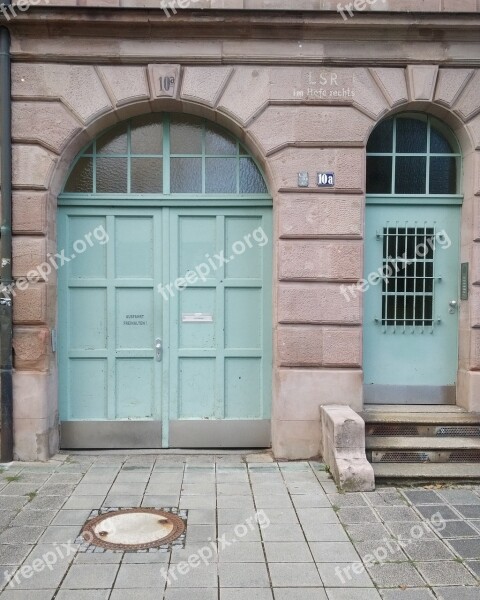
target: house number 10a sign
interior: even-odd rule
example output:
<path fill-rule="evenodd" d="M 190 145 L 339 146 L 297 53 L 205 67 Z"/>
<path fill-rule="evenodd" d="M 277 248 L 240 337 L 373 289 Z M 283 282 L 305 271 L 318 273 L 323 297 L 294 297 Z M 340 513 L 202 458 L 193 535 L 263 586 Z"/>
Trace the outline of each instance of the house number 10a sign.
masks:
<path fill-rule="evenodd" d="M 334 187 L 335 185 L 335 173 L 331 172 L 319 172 L 317 175 L 317 183 L 319 187 Z"/>

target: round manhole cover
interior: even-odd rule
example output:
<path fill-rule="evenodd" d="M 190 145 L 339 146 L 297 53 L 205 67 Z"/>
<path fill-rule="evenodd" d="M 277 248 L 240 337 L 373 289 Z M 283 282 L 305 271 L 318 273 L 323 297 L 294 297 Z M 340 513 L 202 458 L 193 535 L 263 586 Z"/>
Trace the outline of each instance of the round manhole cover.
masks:
<path fill-rule="evenodd" d="M 87 522 L 82 531 L 82 536 L 88 543 L 112 550 L 139 550 L 158 547 L 169 543 L 181 536 L 185 529 L 185 525 L 182 519 L 176 515 L 164 511 L 153 509 L 143 509 L 139 508 L 114 511 L 99 516 Z"/>

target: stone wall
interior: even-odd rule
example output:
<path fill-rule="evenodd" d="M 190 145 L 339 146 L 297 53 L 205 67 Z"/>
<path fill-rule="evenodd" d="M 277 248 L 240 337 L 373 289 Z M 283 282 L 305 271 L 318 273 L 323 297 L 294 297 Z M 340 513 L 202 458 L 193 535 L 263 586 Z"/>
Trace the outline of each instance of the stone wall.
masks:
<path fill-rule="evenodd" d="M 425 110 L 444 120 L 458 135 L 465 155 L 465 203 L 462 236 L 462 260 L 471 262 L 472 295 L 470 302 L 462 303 L 459 402 L 468 408 L 480 408 L 480 150 L 480 70 L 464 65 L 460 54 L 453 57 L 457 69 L 429 63 L 404 66 L 337 67 L 319 64 L 297 66 L 237 64 L 224 56 L 224 64 L 191 65 L 179 60 L 174 67 L 167 67 L 162 45 L 156 46 L 157 58 L 149 65 L 152 50 L 147 41 L 135 40 L 138 57 L 134 64 L 117 64 L 125 49 L 132 53 L 132 41 L 76 38 L 63 43 L 62 58 L 75 46 L 98 50 L 95 61 L 57 62 L 53 51 L 59 39 L 18 37 L 14 30 L 13 101 L 14 175 L 14 275 L 22 277 L 56 251 L 56 201 L 72 159 L 87 142 L 112 123 L 139 114 L 162 110 L 194 113 L 218 122 L 239 136 L 263 165 L 274 201 L 275 230 L 273 439 L 275 455 L 280 458 L 307 458 L 320 453 L 319 405 L 334 404 L 362 408 L 362 298 L 348 303 L 340 292 L 340 285 L 357 281 L 363 274 L 363 221 L 365 198 L 365 148 L 370 132 L 381 119 L 400 110 Z M 56 283 L 54 275 L 33 285 L 15 298 L 15 408 L 16 456 L 22 459 L 45 458 L 58 444 L 57 423 L 56 359 L 52 352 L 50 330 L 56 328 Z M 164 69 L 179 68 L 179 83 L 170 98 L 159 97 L 154 78 Z M 314 177 L 319 170 L 336 172 L 336 189 L 320 191 Z M 237 48 L 247 64 L 249 52 L 257 53 L 263 44 L 244 41 Z M 298 172 L 310 172 L 309 187 L 298 188 Z M 174 52 L 190 56 L 192 47 L 180 40 Z M 430 57 L 440 50 L 434 41 L 424 52 Z M 420 4 L 440 7 L 443 3 L 427 0 Z M 262 49 L 274 58 L 274 45 Z M 407 43 L 395 51 L 406 53 Z"/>

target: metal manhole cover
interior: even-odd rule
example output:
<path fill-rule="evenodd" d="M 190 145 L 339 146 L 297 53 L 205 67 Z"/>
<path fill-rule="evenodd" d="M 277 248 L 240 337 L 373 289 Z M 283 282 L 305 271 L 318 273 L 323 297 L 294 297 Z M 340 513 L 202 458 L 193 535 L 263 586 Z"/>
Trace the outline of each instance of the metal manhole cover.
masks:
<path fill-rule="evenodd" d="M 170 543 L 182 535 L 185 530 L 184 521 L 176 515 L 161 510 L 136 508 L 108 512 L 88 521 L 83 528 L 81 534 L 84 540 L 91 544 L 112 550 L 141 550 L 158 547 Z"/>

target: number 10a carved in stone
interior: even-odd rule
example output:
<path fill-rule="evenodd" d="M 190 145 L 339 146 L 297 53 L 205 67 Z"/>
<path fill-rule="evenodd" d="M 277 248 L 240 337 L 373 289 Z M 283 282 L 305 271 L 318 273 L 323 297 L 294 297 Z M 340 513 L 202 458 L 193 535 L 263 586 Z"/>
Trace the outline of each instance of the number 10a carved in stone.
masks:
<path fill-rule="evenodd" d="M 180 65 L 162 65 L 154 64 L 148 66 L 148 71 L 150 82 L 150 87 L 155 98 L 167 97 L 170 98 L 175 98 L 177 94 L 177 89 L 180 78 Z"/>
<path fill-rule="evenodd" d="M 176 77 L 172 76 L 164 76 L 160 78 L 159 82 L 160 86 L 160 91 L 163 92 L 169 92 L 175 88 Z"/>

